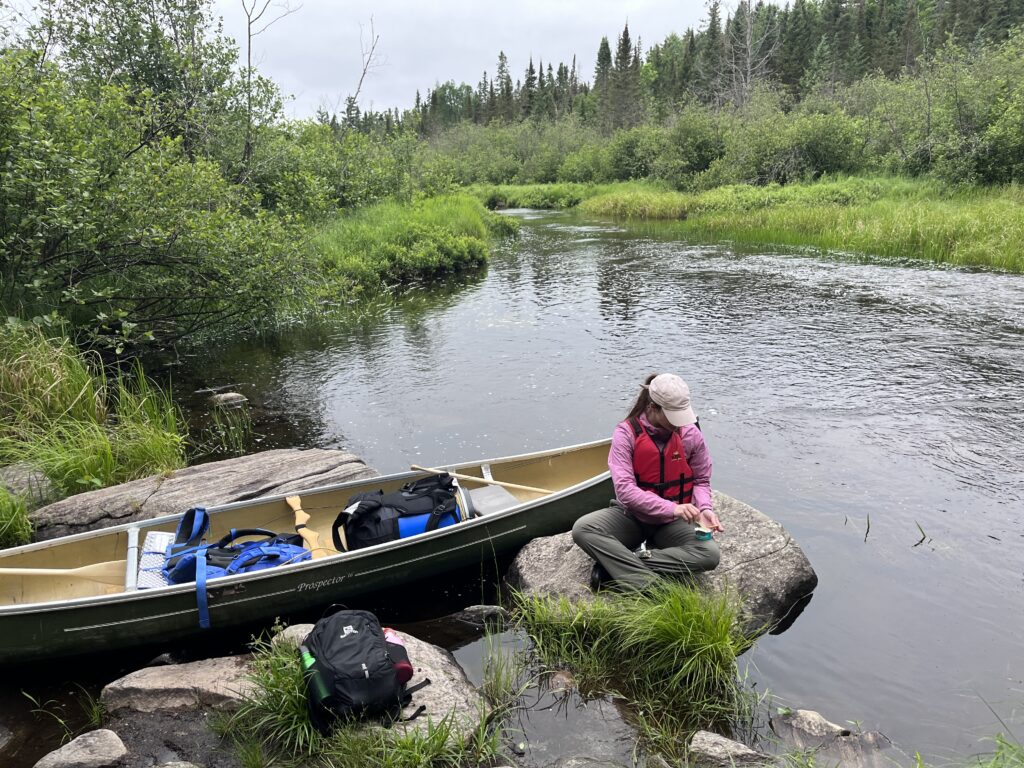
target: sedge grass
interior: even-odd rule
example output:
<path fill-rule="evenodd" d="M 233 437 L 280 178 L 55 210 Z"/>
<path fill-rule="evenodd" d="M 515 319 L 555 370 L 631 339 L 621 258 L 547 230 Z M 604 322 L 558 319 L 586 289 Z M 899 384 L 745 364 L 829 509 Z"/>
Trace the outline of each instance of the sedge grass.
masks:
<path fill-rule="evenodd" d="M 185 428 L 169 394 L 153 386 L 138 365 L 109 381 L 100 363 L 75 349 L 66 338 L 50 335 L 33 326 L 7 323 L 0 346 L 0 403 L 4 404 L 0 432 L 0 464 L 22 463 L 41 470 L 63 496 L 176 469 L 184 465 Z"/>
<path fill-rule="evenodd" d="M 449 273 L 483 264 L 488 256 L 490 238 L 497 236 L 506 236 L 518 232 L 518 222 L 487 211 L 479 201 L 467 194 L 438 196 L 410 204 L 384 202 L 338 218 L 323 229 L 312 245 L 319 254 L 325 273 L 325 280 L 332 290 L 338 287 L 363 288 Z"/>
<path fill-rule="evenodd" d="M 33 531 L 24 499 L 19 495 L 10 493 L 6 488 L 0 485 L 0 549 L 18 546 L 29 542 Z"/>

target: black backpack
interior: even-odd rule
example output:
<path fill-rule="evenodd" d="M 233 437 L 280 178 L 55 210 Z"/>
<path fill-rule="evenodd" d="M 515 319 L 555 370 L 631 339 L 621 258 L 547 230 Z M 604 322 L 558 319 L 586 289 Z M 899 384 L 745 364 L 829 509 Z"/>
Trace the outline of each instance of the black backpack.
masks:
<path fill-rule="evenodd" d="M 359 610 L 339 610 L 317 622 L 300 647 L 305 676 L 308 707 L 312 723 L 325 736 L 337 722 L 365 718 L 379 719 L 386 723 L 401 718 L 401 711 L 411 700 L 412 693 L 429 683 L 429 678 L 411 687 L 405 685 L 412 670 L 404 646 L 386 641 L 384 630 L 374 614 Z M 399 665 L 409 670 L 404 680 L 397 669 Z M 425 708 L 421 707 L 410 719 L 418 715 Z"/>
<path fill-rule="evenodd" d="M 344 546 L 338 529 L 344 527 L 348 548 L 352 550 L 411 536 L 456 523 L 461 519 L 456 501 L 457 485 L 453 478 L 446 473 L 420 479 L 406 484 L 398 491 L 386 494 L 381 490 L 357 494 L 349 498 L 345 508 L 337 517 L 332 528 L 332 535 L 336 549 L 343 552 Z"/>

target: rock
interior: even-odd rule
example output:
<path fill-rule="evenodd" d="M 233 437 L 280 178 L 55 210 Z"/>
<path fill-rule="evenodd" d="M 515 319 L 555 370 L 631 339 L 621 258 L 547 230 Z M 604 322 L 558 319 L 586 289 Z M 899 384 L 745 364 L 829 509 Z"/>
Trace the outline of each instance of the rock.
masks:
<path fill-rule="evenodd" d="M 564 596 L 571 600 L 590 600 L 594 596 L 589 587 L 589 576 L 594 561 L 575 545 L 569 532 L 531 540 L 520 550 L 506 574 L 506 581 L 515 588 L 529 595 L 538 596 Z"/>
<path fill-rule="evenodd" d="M 817 577 L 803 552 L 782 526 L 748 505 L 716 491 L 714 497 L 715 508 L 727 530 L 720 538 L 722 556 L 720 564 L 715 570 L 696 577 L 696 582 L 712 590 L 735 588 L 742 597 L 745 627 L 748 631 L 789 624 L 817 585 Z M 589 576 L 593 561 L 574 544 L 569 533 L 533 540 L 521 550 L 510 568 L 506 579 L 513 586 L 531 595 L 565 596 L 571 600 L 590 599 Z"/>
<path fill-rule="evenodd" d="M 0 467 L 0 487 L 6 488 L 13 495 L 22 496 L 29 510 L 35 509 L 53 501 L 59 496 L 51 482 L 44 473 L 24 463 Z"/>
<path fill-rule="evenodd" d="M 272 637 L 272 645 L 276 646 L 283 642 L 287 642 L 293 644 L 297 648 L 305 638 L 314 626 L 313 624 L 299 624 L 289 626 L 284 629 Z"/>
<path fill-rule="evenodd" d="M 236 392 L 220 392 L 210 396 L 209 400 L 212 405 L 222 408 L 235 408 L 240 407 L 248 402 L 248 398 L 241 394 Z"/>
<path fill-rule="evenodd" d="M 245 696 L 253 691 L 253 684 L 246 677 L 248 670 L 247 657 L 223 657 L 187 663 L 143 668 L 109 684 L 102 690 L 100 699 L 108 713 L 123 709 L 146 713 L 203 707 L 221 710 L 234 710 Z"/>
<path fill-rule="evenodd" d="M 30 514 L 39 541 L 123 523 L 183 512 L 196 504 L 209 506 L 373 476 L 377 474 L 356 456 L 344 451 L 316 449 L 279 449 L 200 465 L 70 497 L 41 508 Z"/>
<path fill-rule="evenodd" d="M 116 765 L 127 753 L 127 749 L 117 734 L 110 730 L 101 729 L 81 735 L 62 747 L 48 754 L 36 763 L 35 768 L 105 768 Z"/>
<path fill-rule="evenodd" d="M 505 626 L 509 624 L 510 614 L 504 607 L 490 605 L 474 605 L 445 617 L 445 621 L 458 622 L 464 626 L 483 631 L 495 625 Z"/>
<path fill-rule="evenodd" d="M 221 740 L 209 726 L 209 713 L 193 710 L 148 713 L 122 709 L 108 715 L 109 726 L 119 734 L 128 749 L 128 756 L 123 759 L 118 768 L 243 768 L 229 740 Z"/>
<path fill-rule="evenodd" d="M 403 717 L 410 717 L 421 706 L 425 707 L 423 714 L 410 722 L 397 722 L 391 727 L 405 732 L 418 731 L 426 736 L 429 722 L 437 723 L 450 713 L 454 713 L 453 736 L 464 739 L 471 736 L 482 719 L 488 715 L 489 709 L 484 699 L 469 680 L 462 669 L 448 651 L 402 632 L 397 632 L 404 642 L 415 673 L 409 683 L 410 687 L 429 677 L 430 684 L 414 693 L 411 702 L 403 711 Z M 291 642 L 296 644 L 312 630 L 313 624 L 297 624 L 287 628 L 276 636 L 274 642 Z"/>
<path fill-rule="evenodd" d="M 14 732 L 4 724 L 0 722 L 0 755 L 2 755 L 4 751 L 13 740 L 14 738 Z"/>
<path fill-rule="evenodd" d="M 816 762 L 826 765 L 838 764 L 846 768 L 880 768 L 900 764 L 902 755 L 896 756 L 891 741 L 878 731 L 855 732 L 830 722 L 817 712 L 797 709 L 790 710 L 772 717 L 770 723 L 773 732 L 794 749 L 814 752 Z"/>
<path fill-rule="evenodd" d="M 691 740 L 687 765 L 697 768 L 732 768 L 736 766 L 766 766 L 774 764 L 773 758 L 722 736 L 706 731 L 698 731 Z"/>

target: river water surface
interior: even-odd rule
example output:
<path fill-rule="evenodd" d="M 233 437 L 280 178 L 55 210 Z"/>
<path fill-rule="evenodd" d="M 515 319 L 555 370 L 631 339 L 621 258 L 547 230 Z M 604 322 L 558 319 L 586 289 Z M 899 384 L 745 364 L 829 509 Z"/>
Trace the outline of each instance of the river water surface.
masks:
<path fill-rule="evenodd" d="M 817 709 L 831 720 L 883 731 L 904 749 L 940 759 L 986 750 L 985 739 L 1009 726 L 1024 739 L 1024 402 L 1024 277 L 900 262 L 750 251 L 686 243 L 673 236 L 671 225 L 634 227 L 581 220 L 570 214 L 518 211 L 523 237 L 497 249 L 486 272 L 452 286 L 418 290 L 336 325 L 220 347 L 184 363 L 189 375 L 175 374 L 178 393 L 230 383 L 252 400 L 260 446 L 345 447 L 382 472 L 535 450 L 607 437 L 638 394 L 638 384 L 647 373 L 672 371 L 688 380 L 715 463 L 713 485 L 776 518 L 795 536 L 819 575 L 820 585 L 804 613 L 786 633 L 762 639 L 748 658 L 750 679 L 789 706 Z"/>

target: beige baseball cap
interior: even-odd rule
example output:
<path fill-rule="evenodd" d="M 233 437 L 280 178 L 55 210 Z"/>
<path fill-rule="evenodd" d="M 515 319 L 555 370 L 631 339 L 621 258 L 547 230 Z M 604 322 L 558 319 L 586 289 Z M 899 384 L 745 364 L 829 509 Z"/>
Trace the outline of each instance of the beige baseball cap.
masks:
<path fill-rule="evenodd" d="M 696 423 L 697 419 L 691 405 L 690 392 L 687 384 L 679 377 L 673 374 L 660 374 L 650 381 L 650 385 L 644 385 L 648 390 L 652 401 L 661 407 L 668 421 L 674 426 L 679 427 Z"/>

